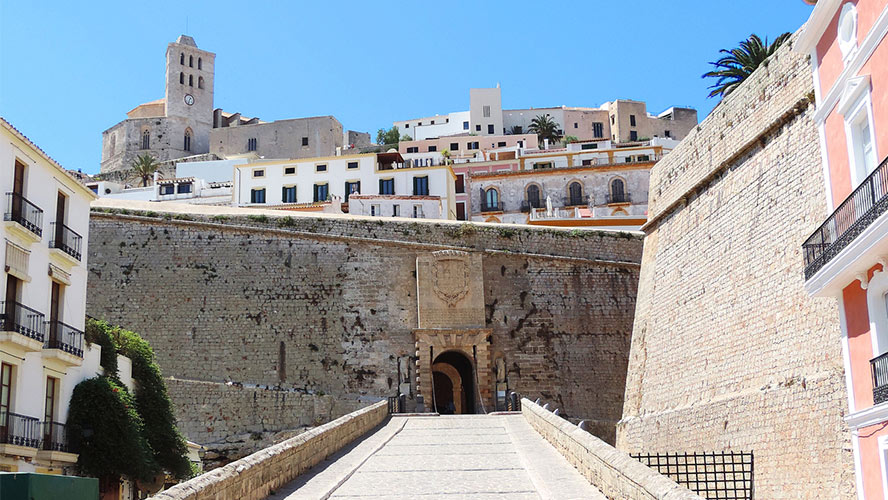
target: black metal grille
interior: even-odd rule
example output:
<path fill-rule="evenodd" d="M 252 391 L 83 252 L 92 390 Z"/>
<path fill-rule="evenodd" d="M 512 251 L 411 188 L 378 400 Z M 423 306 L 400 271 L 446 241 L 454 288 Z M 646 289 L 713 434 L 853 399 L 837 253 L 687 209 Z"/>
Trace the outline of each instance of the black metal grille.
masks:
<path fill-rule="evenodd" d="M 13 192 L 7 192 L 7 209 L 4 215 L 4 221 L 13 221 L 18 223 L 38 236 L 42 236 L 42 223 L 43 211 L 23 197 L 21 194 Z"/>
<path fill-rule="evenodd" d="M 701 496 L 708 499 L 741 500 L 753 500 L 754 452 L 729 452 L 688 453 L 629 454 L 634 458 Z"/>
<path fill-rule="evenodd" d="M 2 324 L 2 331 L 14 331 L 26 336 L 42 342 L 44 339 L 44 315 L 34 310 L 16 302 L 8 302 L 4 301 L 0 303 L 0 324 Z"/>
<path fill-rule="evenodd" d="M 45 421 L 41 422 L 42 432 L 42 442 L 40 448 L 44 450 L 52 451 L 71 452 L 71 449 L 68 443 L 65 424 L 54 422 Z"/>
<path fill-rule="evenodd" d="M 627 203 L 631 202 L 630 194 L 626 193 L 611 193 L 606 195 L 606 203 L 610 204 L 613 203 Z"/>
<path fill-rule="evenodd" d="M 50 247 L 60 249 L 80 261 L 81 255 L 82 237 L 65 225 L 57 222 L 52 222 L 52 232 L 53 238 L 50 242 Z"/>
<path fill-rule="evenodd" d="M 491 203 L 486 202 L 488 201 L 482 201 L 481 208 L 481 212 L 490 212 L 503 211 L 504 206 L 503 202 Z"/>
<path fill-rule="evenodd" d="M 52 349 L 58 349 L 81 358 L 83 354 L 82 348 L 83 336 L 83 332 L 75 328 L 60 321 L 47 321 L 47 328 L 48 332 L 45 348 Z"/>
<path fill-rule="evenodd" d="M 577 196 L 571 196 L 563 198 L 563 207 L 583 206 L 587 205 L 586 201 L 582 195 Z"/>
<path fill-rule="evenodd" d="M 40 441 L 39 434 L 39 419 L 10 412 L 0 412 L 0 443 L 36 448 L 38 447 Z"/>
<path fill-rule="evenodd" d="M 809 279 L 850 243 L 882 214 L 888 209 L 888 158 L 886 158 L 851 194 L 803 244 L 803 250 L 805 262 L 805 278 Z"/>
<path fill-rule="evenodd" d="M 399 396 L 394 396 L 388 397 L 388 408 L 389 414 L 401 413 L 405 413 L 406 398 L 403 394 Z"/>
<path fill-rule="evenodd" d="M 872 379 L 874 405 L 888 400 L 888 352 L 870 360 Z"/>

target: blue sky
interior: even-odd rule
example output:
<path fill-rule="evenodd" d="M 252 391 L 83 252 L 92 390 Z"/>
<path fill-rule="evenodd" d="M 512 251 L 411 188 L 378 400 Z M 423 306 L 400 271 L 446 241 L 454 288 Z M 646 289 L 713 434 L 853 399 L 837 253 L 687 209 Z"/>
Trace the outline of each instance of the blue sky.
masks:
<path fill-rule="evenodd" d="M 708 83 L 700 78 L 720 48 L 733 47 L 752 32 L 772 39 L 781 32 L 798 30 L 813 9 L 799 0 L 672 0 L 552 2 L 494 1 L 400 2 L 236 2 L 232 1 L 72 2 L 0 0 L 0 113 L 66 167 L 97 173 L 101 154 L 101 132 L 124 118 L 126 110 L 164 96 L 165 47 L 187 28 L 199 47 L 216 53 L 215 106 L 267 120 L 333 114 L 346 128 L 372 132 L 397 120 L 468 109 L 468 88 L 502 85 L 503 108 L 558 106 L 595 106 L 618 97 L 645 100 L 655 114 L 672 105 L 697 107 L 701 121 L 718 101 L 706 98 Z"/>

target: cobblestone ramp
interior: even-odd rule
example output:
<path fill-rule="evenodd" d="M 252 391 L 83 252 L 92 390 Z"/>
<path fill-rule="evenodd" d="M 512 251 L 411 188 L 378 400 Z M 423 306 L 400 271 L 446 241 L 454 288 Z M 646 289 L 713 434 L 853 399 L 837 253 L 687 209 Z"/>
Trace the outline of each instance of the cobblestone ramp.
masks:
<path fill-rule="evenodd" d="M 394 417 L 382 428 L 335 455 L 272 496 L 268 500 L 339 499 L 366 499 L 370 500 L 415 498 L 430 499 L 600 499 L 605 498 L 525 422 L 521 415 L 467 415 L 431 417 Z"/>

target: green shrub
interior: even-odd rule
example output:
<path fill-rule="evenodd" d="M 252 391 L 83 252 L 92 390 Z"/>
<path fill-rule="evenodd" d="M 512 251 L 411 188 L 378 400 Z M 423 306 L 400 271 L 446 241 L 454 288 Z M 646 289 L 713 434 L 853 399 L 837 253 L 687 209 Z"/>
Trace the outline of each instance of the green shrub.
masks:
<path fill-rule="evenodd" d="M 255 222 L 264 223 L 268 222 L 268 218 L 267 216 L 263 214 L 255 215 L 252 214 L 247 216 L 248 219 Z"/>
<path fill-rule="evenodd" d="M 100 364 L 105 370 L 106 375 L 116 379 L 118 375 L 117 350 L 116 344 L 112 336 L 113 327 L 103 321 L 91 318 L 87 318 L 85 328 L 85 340 L 89 343 L 101 346 L 101 351 Z"/>

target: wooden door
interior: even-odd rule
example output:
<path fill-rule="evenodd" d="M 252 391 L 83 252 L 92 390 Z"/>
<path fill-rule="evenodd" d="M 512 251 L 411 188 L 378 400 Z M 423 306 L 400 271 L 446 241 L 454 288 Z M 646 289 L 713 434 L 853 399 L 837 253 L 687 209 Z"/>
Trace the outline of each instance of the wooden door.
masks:
<path fill-rule="evenodd" d="M 58 192 L 57 201 L 55 221 L 55 248 L 61 248 L 65 244 L 64 237 L 64 228 L 67 197 L 62 192 Z"/>
<path fill-rule="evenodd" d="M 10 407 L 12 366 L 3 362 L 0 366 L 0 443 L 6 443 L 8 439 L 9 413 Z"/>
<path fill-rule="evenodd" d="M 15 331 L 15 319 L 16 303 L 19 285 L 19 279 L 11 275 L 7 274 L 7 283 L 4 306 L 3 325 L 3 331 Z"/>
<path fill-rule="evenodd" d="M 24 185 L 25 166 L 23 163 L 16 161 L 14 171 L 13 194 L 10 201 L 11 202 L 10 211 L 12 216 L 12 220 L 19 221 L 22 219 L 23 204 L 22 200 Z"/>

